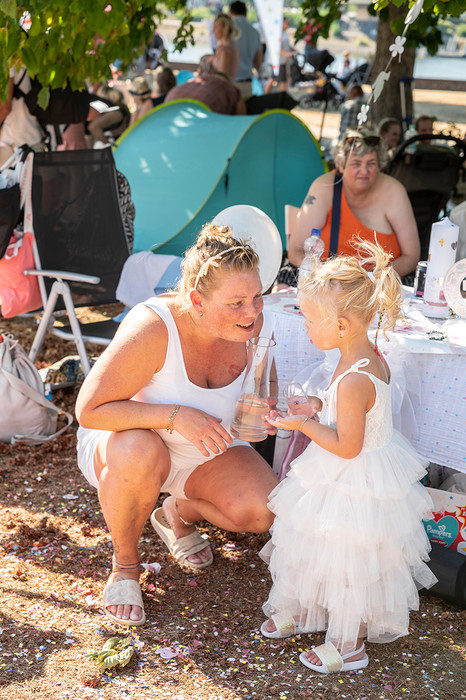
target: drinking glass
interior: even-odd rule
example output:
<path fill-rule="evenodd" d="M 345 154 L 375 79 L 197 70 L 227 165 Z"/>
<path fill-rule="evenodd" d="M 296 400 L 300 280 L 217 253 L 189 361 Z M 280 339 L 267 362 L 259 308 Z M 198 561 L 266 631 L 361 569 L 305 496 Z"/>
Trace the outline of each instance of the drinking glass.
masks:
<path fill-rule="evenodd" d="M 299 413 L 300 405 L 310 402 L 307 396 L 303 387 L 300 383 L 296 382 L 292 382 L 285 386 L 283 391 L 283 395 L 288 407 L 288 408 L 291 413 Z"/>

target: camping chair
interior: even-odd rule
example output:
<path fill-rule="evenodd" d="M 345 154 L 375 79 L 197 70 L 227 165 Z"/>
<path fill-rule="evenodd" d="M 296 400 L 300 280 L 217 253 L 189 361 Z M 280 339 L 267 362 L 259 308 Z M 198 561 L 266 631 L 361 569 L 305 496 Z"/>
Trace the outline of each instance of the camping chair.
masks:
<path fill-rule="evenodd" d="M 48 329 L 61 338 L 72 340 L 76 343 L 84 374 L 88 374 L 90 367 L 85 346 L 86 342 L 108 345 L 118 326 L 117 321 L 109 320 L 80 324 L 76 315 L 75 307 L 92 306 L 116 303 L 115 293 L 123 265 L 129 254 L 118 197 L 116 170 L 111 149 L 68 151 L 37 153 L 34 157 L 32 180 L 32 206 L 36 270 L 29 270 L 24 273 L 38 276 L 43 304 L 43 314 L 29 354 L 30 360 L 35 361 Z M 55 326 L 54 312 L 64 308 L 67 313 L 70 326 Z"/>

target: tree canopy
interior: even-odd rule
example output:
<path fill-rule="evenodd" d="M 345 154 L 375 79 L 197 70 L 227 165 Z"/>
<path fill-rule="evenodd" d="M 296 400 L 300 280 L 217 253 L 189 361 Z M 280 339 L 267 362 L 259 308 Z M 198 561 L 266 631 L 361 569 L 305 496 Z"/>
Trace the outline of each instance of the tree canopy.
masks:
<path fill-rule="evenodd" d="M 73 89 L 81 89 L 86 79 L 95 82 L 110 78 L 110 64 L 119 59 L 124 70 L 151 39 L 155 27 L 168 12 L 181 12 L 183 16 L 175 43 L 176 47 L 182 49 L 192 39 L 193 31 L 187 0 L 164 0 L 163 4 L 154 0 L 38 0 L 22 2 L 15 0 L 1 0 L 0 8 L 0 99 L 6 99 L 9 67 L 24 65 L 32 77 L 36 77 L 44 87 L 39 96 L 39 102 L 43 107 L 48 100 L 49 88 L 64 87 L 68 81 Z M 459 17 L 465 10 L 465 0 L 424 0 L 422 12 L 410 26 L 406 35 L 406 47 L 425 45 L 431 54 L 435 53 L 442 39 L 438 21 L 448 16 Z M 332 22 L 339 19 L 351 0 L 305 0 L 300 3 L 303 13 L 303 20 L 295 38 L 306 36 L 311 22 L 314 40 L 328 37 Z M 403 32 L 405 14 L 416 0 L 374 0 L 368 9 L 371 14 L 378 14 L 382 22 L 390 22 L 391 32 L 396 36 Z M 388 46 L 377 45 L 377 53 L 387 55 Z"/>
<path fill-rule="evenodd" d="M 45 88 L 39 95 L 39 102 L 43 107 L 48 100 L 48 87 L 55 88 L 65 87 L 68 81 L 73 89 L 82 89 L 87 78 L 94 82 L 110 78 L 110 64 L 119 59 L 124 67 L 130 65 L 138 53 L 150 42 L 155 28 L 167 11 L 186 10 L 177 37 L 177 45 L 183 49 L 192 35 L 191 16 L 186 8 L 187 0 L 165 0 L 163 5 L 155 0 L 29 0 L 22 2 L 15 0 L 2 0 L 0 7 L 0 99 L 5 99 L 8 85 L 8 73 L 11 66 L 25 66 L 32 77 L 36 77 Z"/>

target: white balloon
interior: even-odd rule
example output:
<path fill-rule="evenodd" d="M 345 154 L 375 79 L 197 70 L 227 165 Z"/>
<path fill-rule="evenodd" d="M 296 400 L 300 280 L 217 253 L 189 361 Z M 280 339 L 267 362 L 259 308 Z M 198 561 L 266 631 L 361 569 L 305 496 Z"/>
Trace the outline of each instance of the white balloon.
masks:
<path fill-rule="evenodd" d="M 228 225 L 232 230 L 234 237 L 250 243 L 255 249 L 259 257 L 259 270 L 263 292 L 267 291 L 273 283 L 278 273 L 282 257 L 282 243 L 278 229 L 270 217 L 261 210 L 251 205 L 235 205 L 225 209 L 215 216 L 212 223 L 216 225 Z"/>

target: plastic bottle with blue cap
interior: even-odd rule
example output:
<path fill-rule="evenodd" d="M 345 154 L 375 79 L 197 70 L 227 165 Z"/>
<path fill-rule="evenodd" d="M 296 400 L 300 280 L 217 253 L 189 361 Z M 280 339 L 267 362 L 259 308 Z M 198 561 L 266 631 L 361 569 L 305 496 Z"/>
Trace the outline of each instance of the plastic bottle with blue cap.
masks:
<path fill-rule="evenodd" d="M 299 268 L 298 281 L 298 288 L 305 279 L 313 271 L 320 259 L 325 249 L 325 244 L 321 237 L 321 229 L 316 228 L 312 228 L 311 234 L 304 242 L 304 257 Z"/>

